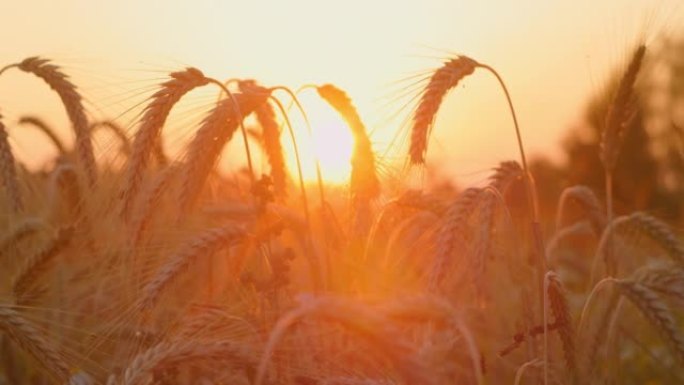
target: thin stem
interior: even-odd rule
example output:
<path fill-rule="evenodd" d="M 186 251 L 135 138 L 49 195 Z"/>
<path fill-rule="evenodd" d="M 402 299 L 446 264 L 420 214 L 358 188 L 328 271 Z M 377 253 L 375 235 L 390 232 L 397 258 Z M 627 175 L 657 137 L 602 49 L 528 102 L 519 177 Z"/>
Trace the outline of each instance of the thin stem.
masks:
<path fill-rule="evenodd" d="M 234 95 L 227 88 L 224 84 L 217 80 L 212 78 L 207 78 L 208 81 L 216 85 L 231 98 L 239 122 L 239 126 L 243 137 L 243 141 L 245 149 L 249 172 L 250 181 L 252 186 L 254 186 L 255 180 L 254 171 L 252 161 L 251 154 L 248 141 L 248 137 L 243 122 L 243 117 L 240 111 L 239 105 Z"/>
<path fill-rule="evenodd" d="M 613 217 L 613 176 L 612 171 L 607 170 L 605 174 L 606 196 L 606 202 L 607 220 L 609 224 L 612 223 Z M 607 274 L 610 275 L 616 275 L 616 269 L 613 263 L 613 241 L 612 232 L 609 232 L 607 240 L 606 255 L 605 259 L 608 263 L 606 264 Z"/>
<path fill-rule="evenodd" d="M 513 121 L 523 169 L 525 176 L 525 183 L 529 208 L 532 213 L 532 228 L 536 249 L 541 262 L 542 271 L 546 271 L 547 267 L 546 259 L 544 253 L 543 239 L 539 219 L 538 207 L 536 201 L 534 186 L 528 167 L 521 134 L 517 118 L 509 92 L 502 78 L 495 69 L 488 65 L 479 63 L 480 67 L 489 71 L 496 77 L 502 88 L 506 97 Z"/>
<path fill-rule="evenodd" d="M 289 88 L 282 86 L 276 86 L 269 89 L 272 90 L 281 90 L 287 93 L 292 98 L 292 102 L 296 105 L 300 112 L 305 122 L 309 136 L 313 138 L 313 130 L 307 115 L 303 107 L 299 101 L 295 93 L 292 92 Z M 314 155 L 316 174 L 320 200 L 322 206 L 325 201 L 325 197 L 323 180 L 320 166 L 320 162 L 317 155 L 314 150 Z M 306 88 L 310 87 L 307 84 Z M 300 91 L 298 89 L 297 93 Z"/>
<path fill-rule="evenodd" d="M 11 64 L 6 66 L 1 69 L 0 70 L 0 75 L 1 75 L 7 70 L 11 68 L 14 68 L 19 66 L 19 64 L 15 63 L 16 64 Z"/>
<path fill-rule="evenodd" d="M 282 113 L 284 119 L 293 143 L 293 148 L 295 153 L 295 157 L 302 197 L 302 202 L 304 209 L 305 219 L 308 237 L 307 237 L 310 256 L 309 259 L 314 287 L 315 291 L 319 291 L 321 286 L 321 275 L 320 266 L 314 255 L 313 240 L 308 202 L 303 176 L 297 143 L 291 123 L 284 107 L 278 99 L 272 96 L 269 96 L 274 102 Z"/>
<path fill-rule="evenodd" d="M 587 314 L 592 301 L 601 289 L 605 287 L 609 284 L 616 282 L 616 279 L 612 277 L 607 277 L 598 282 L 593 288 L 589 295 L 585 301 L 580 317 L 578 324 L 577 331 L 577 335 L 579 336 L 581 332 L 586 321 Z"/>
<path fill-rule="evenodd" d="M 284 107 L 280 101 L 271 95 L 270 99 L 271 98 L 277 106 L 282 114 L 293 144 L 294 153 L 299 180 L 300 189 L 302 194 L 302 198 L 307 226 L 311 225 L 310 224 L 310 220 L 307 195 L 305 188 L 302 169 L 300 157 L 297 143 L 293 129 L 290 121 L 286 111 Z"/>

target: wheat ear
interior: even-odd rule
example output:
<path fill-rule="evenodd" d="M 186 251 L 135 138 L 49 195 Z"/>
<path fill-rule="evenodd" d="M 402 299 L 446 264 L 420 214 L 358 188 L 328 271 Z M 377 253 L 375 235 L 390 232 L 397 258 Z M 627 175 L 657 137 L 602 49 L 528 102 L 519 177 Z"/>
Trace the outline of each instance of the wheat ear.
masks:
<path fill-rule="evenodd" d="M 26 299 L 29 290 L 31 286 L 37 279 L 41 275 L 45 272 L 53 259 L 66 248 L 71 240 L 73 233 L 73 228 L 69 227 L 65 227 L 58 230 L 54 237 L 51 239 L 36 252 L 27 258 L 15 276 L 12 286 L 15 299 L 17 303 L 23 303 Z"/>
<path fill-rule="evenodd" d="M 274 191 L 277 196 L 282 197 L 286 195 L 287 174 L 282 144 L 280 138 L 281 133 L 276 117 L 275 109 L 270 103 L 264 102 L 257 107 L 254 111 L 257 120 L 262 130 L 261 134 L 259 138 L 263 146 L 270 168 L 270 173 L 273 183 Z M 244 80 L 239 82 L 240 91 L 244 93 L 263 93 L 265 89 L 259 86 L 252 80 Z"/>
<path fill-rule="evenodd" d="M 605 120 L 605 126 L 602 133 L 600 158 L 607 173 L 612 173 L 615 167 L 624 135 L 627 128 L 633 119 L 635 114 L 636 97 L 634 93 L 634 86 L 641 67 L 646 51 L 645 45 L 640 45 L 634 52 L 628 66 L 619 83 L 615 94 L 609 107 Z"/>
<path fill-rule="evenodd" d="M 433 73 L 427 85 L 422 91 L 421 96 L 413 117 L 413 123 L 411 131 L 410 149 L 409 151 L 411 164 L 424 164 L 427 150 L 428 136 L 437 113 L 443 99 L 449 90 L 457 86 L 460 81 L 467 76 L 473 73 L 478 65 L 476 61 L 465 56 L 460 56 L 447 61 L 438 69 Z"/>
<path fill-rule="evenodd" d="M 354 301 L 338 297 L 327 296 L 315 298 L 307 298 L 297 307 L 282 316 L 273 328 L 262 354 L 254 383 L 256 385 L 263 385 L 269 360 L 277 345 L 289 329 L 295 325 L 309 319 L 315 318 L 339 324 L 350 331 L 374 343 L 376 347 L 392 361 L 397 371 L 407 384 L 433 384 L 437 381 L 430 375 L 424 365 L 416 359 L 414 349 L 386 319 L 366 306 L 362 306 Z"/>
<path fill-rule="evenodd" d="M 135 357 L 124 371 L 121 385 L 129 385 L 146 384 L 148 376 L 156 369 L 164 366 L 168 367 L 198 360 L 204 360 L 228 362 L 241 366 L 251 366 L 255 365 L 254 353 L 246 347 L 236 342 L 223 340 L 206 342 L 194 341 L 168 341 L 162 342 L 141 353 Z"/>
<path fill-rule="evenodd" d="M 572 317 L 569 311 L 565 289 L 559 279 L 558 275 L 554 272 L 548 273 L 547 294 L 554 319 L 554 324 L 558 325 L 558 331 L 563 349 L 566 367 L 572 379 L 572 383 L 578 383 L 578 372 L 576 358 L 575 339 L 576 339 Z"/>
<path fill-rule="evenodd" d="M 673 315 L 668 305 L 657 293 L 646 286 L 638 282 L 627 280 L 621 280 L 617 282 L 622 294 L 626 296 L 641 312 L 657 330 L 680 362 L 684 364 L 684 336 Z"/>
<path fill-rule="evenodd" d="M 605 227 L 607 221 L 604 209 L 601 206 L 598 199 L 594 193 L 589 187 L 581 185 L 576 185 L 564 189 L 560 197 L 556 217 L 556 230 L 560 230 L 563 226 L 567 208 L 568 202 L 572 201 L 578 204 L 587 216 L 596 234 L 600 234 Z"/>
<path fill-rule="evenodd" d="M 163 83 L 158 91 L 152 95 L 150 103 L 146 106 L 140 121 L 140 126 L 133 140 L 131 154 L 125 174 L 125 178 L 121 194 L 122 200 L 122 209 L 121 213 L 124 218 L 128 217 L 134 201 L 139 191 L 149 161 L 150 155 L 160 143 L 161 131 L 172 108 L 185 94 L 198 87 L 208 84 L 208 80 L 201 71 L 195 68 L 188 68 L 183 71 L 175 72 L 170 74 L 171 79 Z"/>
<path fill-rule="evenodd" d="M 187 242 L 176 252 L 167 261 L 143 290 L 143 294 L 139 301 L 139 310 L 151 309 L 156 303 L 163 292 L 176 277 L 196 259 L 202 257 L 208 257 L 223 247 L 228 247 L 245 236 L 243 229 L 230 225 L 222 227 L 209 229 L 194 237 Z"/>
<path fill-rule="evenodd" d="M 436 290 L 440 285 L 449 266 L 449 263 L 453 253 L 462 240 L 463 233 L 468 219 L 471 213 L 475 210 L 484 190 L 477 188 L 469 188 L 461 193 L 451 205 L 448 209 L 443 219 L 437 233 L 437 238 L 435 244 L 435 258 L 429 274 L 429 286 L 431 290 Z"/>
<path fill-rule="evenodd" d="M 256 96 L 241 94 L 233 94 L 231 98 L 227 98 L 219 101 L 212 111 L 205 117 L 191 142 L 188 146 L 186 158 L 181 178 L 182 182 L 180 196 L 180 201 L 183 211 L 191 208 L 204 185 L 206 179 L 218 160 L 225 145 L 232 137 L 241 123 L 241 119 L 252 112 L 260 105 L 267 101 L 262 95 Z"/>
<path fill-rule="evenodd" d="M 36 327 L 26 320 L 17 312 L 6 306 L 0 305 L 0 330 L 4 331 L 9 337 L 14 342 L 25 351 L 35 358 L 38 363 L 53 377 L 63 382 L 69 378 L 70 374 L 69 367 L 63 360 L 59 352 L 49 342 Z"/>
<path fill-rule="evenodd" d="M 93 186 L 97 178 L 97 169 L 91 137 L 88 122 L 82 100 L 77 88 L 69 79 L 67 75 L 62 72 L 61 68 L 51 63 L 49 60 L 38 57 L 32 57 L 26 59 L 16 66 L 23 71 L 33 74 L 45 81 L 59 96 L 65 108 L 74 130 L 76 138 L 76 142 L 75 147 L 80 161 L 84 167 L 89 184 Z"/>
<path fill-rule="evenodd" d="M 2 115 L 0 115 L 0 176 L 8 198 L 10 203 L 10 208 L 14 214 L 19 214 L 24 210 L 24 206 L 20 188 L 19 179 L 17 175 L 15 160 L 9 143 L 7 131 L 2 121 Z"/>
<path fill-rule="evenodd" d="M 18 123 L 22 125 L 27 125 L 32 126 L 36 128 L 46 135 L 53 144 L 56 147 L 60 154 L 64 154 L 67 152 L 66 147 L 62 141 L 59 137 L 55 132 L 53 128 L 48 125 L 45 121 L 37 117 L 33 116 L 23 116 L 19 119 Z"/>

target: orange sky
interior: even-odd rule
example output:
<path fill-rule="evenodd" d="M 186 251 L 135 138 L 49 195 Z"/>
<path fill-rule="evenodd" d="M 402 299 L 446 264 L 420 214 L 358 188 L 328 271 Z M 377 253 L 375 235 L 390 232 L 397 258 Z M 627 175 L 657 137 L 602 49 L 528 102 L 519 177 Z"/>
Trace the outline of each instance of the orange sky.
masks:
<path fill-rule="evenodd" d="M 382 150 L 399 127 L 399 121 L 387 122 L 387 116 L 401 108 L 401 102 L 385 106 L 400 90 L 396 82 L 413 73 L 437 67 L 447 51 L 463 53 L 497 68 L 509 86 L 529 152 L 553 154 L 564 131 L 574 123 L 587 96 L 598 89 L 611 69 L 624 59 L 627 46 L 645 34 L 649 38 L 672 32 L 681 19 L 678 1 L 612 0 L 547 1 L 533 0 L 501 1 L 428 0 L 414 1 L 324 1 L 320 0 L 260 1 L 139 1 L 134 0 L 4 1 L 0 17 L 0 29 L 5 37 L 0 52 L 0 64 L 5 65 L 36 54 L 52 58 L 64 65 L 89 99 L 94 116 L 114 116 L 142 99 L 137 94 L 150 89 L 166 72 L 192 65 L 217 78 L 254 77 L 266 84 L 284 84 L 295 88 L 304 83 L 332 82 L 348 91 L 372 130 L 375 147 Z M 446 100 L 436 126 L 429 159 L 435 164 L 448 164 L 450 175 L 478 177 L 497 161 L 518 157 L 512 126 L 503 95 L 490 74 L 472 76 Z M 12 120 L 25 113 L 36 113 L 58 123 L 65 121 L 64 113 L 54 97 L 37 82 L 13 71 L 0 77 L 0 108 L 11 131 Z M 11 134 L 19 157 L 30 162 L 38 148 L 45 149 L 42 139 L 27 132 Z"/>

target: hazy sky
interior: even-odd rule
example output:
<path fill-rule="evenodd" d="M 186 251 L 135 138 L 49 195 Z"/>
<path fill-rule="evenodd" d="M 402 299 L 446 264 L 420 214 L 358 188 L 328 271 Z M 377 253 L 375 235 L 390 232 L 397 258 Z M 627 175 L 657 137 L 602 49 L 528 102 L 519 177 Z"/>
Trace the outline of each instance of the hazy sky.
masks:
<path fill-rule="evenodd" d="M 399 128 L 399 121 L 387 122 L 388 115 L 401 109 L 401 102 L 390 102 L 408 82 L 396 82 L 418 72 L 435 68 L 449 52 L 462 53 L 496 67 L 509 85 L 529 151 L 553 154 L 563 133 L 576 121 L 587 96 L 599 89 L 612 68 L 620 65 L 628 53 L 628 46 L 640 38 L 670 34 L 681 21 L 679 1 L 593 0 L 538 0 L 494 1 L 490 0 L 346 1 L 301 0 L 245 1 L 158 1 L 124 0 L 18 1 L 4 0 L 0 14 L 0 29 L 4 37 L 0 57 L 0 65 L 8 64 L 33 55 L 47 56 L 64 65 L 88 97 L 95 115 L 116 113 L 141 100 L 137 94 L 150 89 L 167 72 L 190 64 L 217 78 L 254 77 L 266 84 L 284 84 L 295 88 L 304 83 L 332 82 L 348 90 L 373 132 L 373 141 L 381 149 Z M 498 161 L 517 157 L 512 125 L 502 94 L 490 74 L 474 75 L 449 96 L 439 117 L 430 150 L 431 159 L 446 159 L 456 175 L 479 174 Z M 20 114 L 39 113 L 58 123 L 65 119 L 59 103 L 40 84 L 17 72 L 9 72 L 0 77 L 0 108 L 9 127 Z M 12 135 L 21 158 L 31 157 L 37 138 L 21 131 Z"/>

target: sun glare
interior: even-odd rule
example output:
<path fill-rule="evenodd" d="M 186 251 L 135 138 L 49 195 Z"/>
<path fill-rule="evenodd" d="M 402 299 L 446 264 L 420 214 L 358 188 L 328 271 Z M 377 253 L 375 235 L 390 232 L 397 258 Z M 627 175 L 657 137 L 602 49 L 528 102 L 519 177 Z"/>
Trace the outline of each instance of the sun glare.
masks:
<path fill-rule="evenodd" d="M 300 96 L 312 129 L 310 136 L 302 117 L 292 110 L 291 116 L 302 166 L 302 172 L 305 182 L 313 182 L 317 179 L 315 164 L 317 158 L 319 162 L 323 180 L 329 184 L 345 184 L 349 181 L 351 170 L 351 158 L 353 147 L 353 138 L 349 128 L 340 116 L 314 93 Z M 281 137 L 290 173 L 295 179 L 298 175 L 295 154 L 288 132 L 282 132 Z"/>

